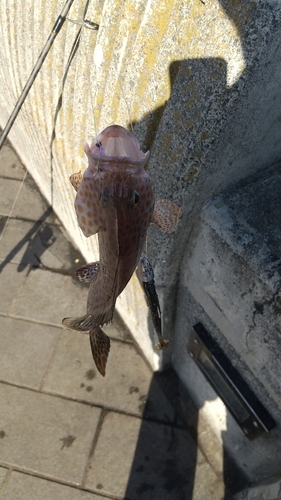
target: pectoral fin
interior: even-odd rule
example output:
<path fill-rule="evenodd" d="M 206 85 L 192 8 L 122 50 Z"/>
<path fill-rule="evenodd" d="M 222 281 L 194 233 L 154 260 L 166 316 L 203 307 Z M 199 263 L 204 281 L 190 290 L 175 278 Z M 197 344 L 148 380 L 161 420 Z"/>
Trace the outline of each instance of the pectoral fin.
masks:
<path fill-rule="evenodd" d="M 152 219 L 152 222 L 159 226 L 164 231 L 169 234 L 173 232 L 176 228 L 178 223 L 179 216 L 181 211 L 181 207 L 177 206 L 174 202 L 165 199 L 161 199 L 156 202 Z"/>
<path fill-rule="evenodd" d="M 81 169 L 79 172 L 71 175 L 69 179 L 71 183 L 75 190 L 76 191 L 77 191 L 81 181 L 83 177 L 81 171 Z"/>
<path fill-rule="evenodd" d="M 83 266 L 76 271 L 76 275 L 80 282 L 88 282 L 95 281 L 98 275 L 99 270 L 100 266 L 100 264 L 98 261 L 96 262 L 89 263 Z"/>
<path fill-rule="evenodd" d="M 90 338 L 90 342 L 92 353 L 93 358 L 97 368 L 101 375 L 105 377 L 105 372 L 107 360 L 110 349 L 110 340 L 108 336 L 102 331 L 100 327 L 97 327 L 89 331 Z"/>

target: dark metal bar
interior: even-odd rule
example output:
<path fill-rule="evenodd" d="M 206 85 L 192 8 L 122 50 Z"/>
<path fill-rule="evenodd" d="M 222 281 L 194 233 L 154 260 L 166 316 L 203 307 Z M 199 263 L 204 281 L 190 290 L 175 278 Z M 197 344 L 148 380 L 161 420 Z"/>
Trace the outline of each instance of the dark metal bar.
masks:
<path fill-rule="evenodd" d="M 276 426 L 276 423 L 248 385 L 242 376 L 238 372 L 231 362 L 226 356 L 217 343 L 206 330 L 201 323 L 197 323 L 192 329 L 187 348 L 188 352 L 197 365 L 216 392 L 223 401 L 234 418 L 240 426 L 245 434 L 250 439 L 254 439 L 264 432 L 268 432 Z"/>

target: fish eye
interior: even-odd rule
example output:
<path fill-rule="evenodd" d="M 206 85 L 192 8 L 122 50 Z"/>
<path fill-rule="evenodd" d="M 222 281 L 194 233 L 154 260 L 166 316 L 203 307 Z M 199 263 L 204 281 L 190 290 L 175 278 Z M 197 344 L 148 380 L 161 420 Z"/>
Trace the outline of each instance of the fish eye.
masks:
<path fill-rule="evenodd" d="M 102 143 L 99 141 L 94 145 L 99 148 L 102 146 Z"/>
<path fill-rule="evenodd" d="M 140 196 L 139 198 L 139 193 L 136 191 L 134 191 L 134 195 L 135 199 L 134 197 L 134 203 L 137 204 L 138 204 L 139 200 Z"/>

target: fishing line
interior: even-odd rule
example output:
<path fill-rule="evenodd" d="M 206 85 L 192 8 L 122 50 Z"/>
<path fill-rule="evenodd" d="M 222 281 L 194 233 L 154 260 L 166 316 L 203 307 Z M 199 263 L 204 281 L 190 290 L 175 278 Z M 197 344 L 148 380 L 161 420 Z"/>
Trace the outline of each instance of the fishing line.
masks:
<path fill-rule="evenodd" d="M 93 117 L 95 137 L 97 137 L 100 131 L 97 126 L 95 109 L 97 108 L 94 103 L 96 100 L 98 73 L 100 67 L 103 63 L 103 48 L 101 44 L 97 43 L 96 42 L 94 50 L 92 55 L 90 51 L 87 51 L 86 42 L 86 37 L 84 37 L 83 40 L 85 44 L 84 53 L 86 55 L 87 67 L 89 68 L 87 72 L 87 76 L 89 92 Z M 94 73 L 93 75 L 95 84 L 94 85 L 94 97 L 91 90 L 91 85 L 90 70 L 92 67 L 92 59 L 94 63 Z M 104 21 L 103 23 L 104 17 L 104 13 L 103 8 L 100 16 L 100 20 L 99 29 L 105 26 Z"/>
<path fill-rule="evenodd" d="M 9 222 L 13 211 L 20 194 L 21 190 L 26 178 L 27 174 L 27 169 L 25 169 L 25 173 L 19 187 L 18 191 L 16 195 L 11 209 L 7 219 L 4 226 L 3 230 L 0 236 L 0 241 L 1 241 L 7 228 Z"/>

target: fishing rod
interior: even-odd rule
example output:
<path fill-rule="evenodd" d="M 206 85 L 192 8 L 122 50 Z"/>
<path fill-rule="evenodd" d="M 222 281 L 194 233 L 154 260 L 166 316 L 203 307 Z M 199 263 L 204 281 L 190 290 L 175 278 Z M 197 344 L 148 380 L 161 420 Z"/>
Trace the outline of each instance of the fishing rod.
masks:
<path fill-rule="evenodd" d="M 74 0 L 67 0 L 61 12 L 56 21 L 50 34 L 40 55 L 39 56 L 37 61 L 16 104 L 1 135 L 0 140 L 0 149 L 1 149 L 10 130 L 26 98 L 35 79 L 55 39 L 63 25 L 65 21 L 70 8 Z"/>

